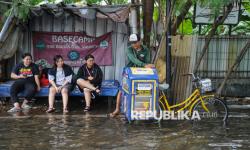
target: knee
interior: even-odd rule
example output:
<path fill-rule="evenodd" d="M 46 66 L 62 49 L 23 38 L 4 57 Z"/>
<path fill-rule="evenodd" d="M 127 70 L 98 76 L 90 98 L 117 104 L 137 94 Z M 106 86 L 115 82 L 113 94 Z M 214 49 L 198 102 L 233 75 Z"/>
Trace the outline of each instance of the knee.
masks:
<path fill-rule="evenodd" d="M 77 79 L 76 83 L 79 85 L 81 84 L 82 79 Z"/>
<path fill-rule="evenodd" d="M 68 89 L 64 88 L 63 88 L 61 92 L 63 95 L 68 94 Z"/>
<path fill-rule="evenodd" d="M 56 89 L 54 87 L 50 87 L 49 92 L 51 94 L 56 94 Z"/>
<path fill-rule="evenodd" d="M 84 90 L 84 93 L 89 93 L 91 91 L 87 88 L 82 89 Z"/>

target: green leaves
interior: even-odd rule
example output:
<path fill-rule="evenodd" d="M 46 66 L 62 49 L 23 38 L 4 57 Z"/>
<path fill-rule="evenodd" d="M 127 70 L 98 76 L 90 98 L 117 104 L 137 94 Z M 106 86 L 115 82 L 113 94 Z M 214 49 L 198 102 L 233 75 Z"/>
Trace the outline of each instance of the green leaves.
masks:
<path fill-rule="evenodd" d="M 188 35 L 193 33 L 193 30 L 192 23 L 191 19 L 187 19 L 183 20 L 183 21 L 180 26 L 179 29 L 179 33 L 183 34 L 187 34 Z"/>
<path fill-rule="evenodd" d="M 242 4 L 245 9 L 245 11 L 248 11 L 246 12 L 250 14 L 250 0 L 243 0 L 242 3 Z"/>
<path fill-rule="evenodd" d="M 30 8 L 35 5 L 36 5 L 41 2 L 43 1 L 41 0 L 13 0 L 12 2 L 12 6 L 11 10 L 12 9 L 14 13 L 14 16 L 18 18 L 21 22 L 26 22 L 28 20 L 29 16 Z"/>
<path fill-rule="evenodd" d="M 250 35 L 250 21 L 241 21 L 237 26 L 232 29 L 233 33 L 234 34 L 235 34 Z"/>

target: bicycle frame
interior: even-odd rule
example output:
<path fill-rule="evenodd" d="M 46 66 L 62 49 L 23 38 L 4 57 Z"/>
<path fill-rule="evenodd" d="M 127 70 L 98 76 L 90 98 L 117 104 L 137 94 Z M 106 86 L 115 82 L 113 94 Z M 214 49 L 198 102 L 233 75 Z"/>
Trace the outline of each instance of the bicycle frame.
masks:
<path fill-rule="evenodd" d="M 189 107 L 189 114 L 191 115 L 194 105 L 199 101 L 203 102 L 202 103 L 202 106 L 205 111 L 209 112 L 209 111 L 205 105 L 204 102 L 204 98 L 213 97 L 215 96 L 213 95 L 201 95 L 200 91 L 198 88 L 193 91 L 193 92 L 187 99 L 180 103 L 170 106 L 167 99 L 166 95 L 161 91 L 162 93 L 159 99 L 159 102 L 164 106 L 165 110 L 171 111 L 175 108 L 180 107 L 182 107 L 176 111 L 179 112 Z M 163 99 L 166 105 L 164 105 L 162 101 L 160 100 Z"/>

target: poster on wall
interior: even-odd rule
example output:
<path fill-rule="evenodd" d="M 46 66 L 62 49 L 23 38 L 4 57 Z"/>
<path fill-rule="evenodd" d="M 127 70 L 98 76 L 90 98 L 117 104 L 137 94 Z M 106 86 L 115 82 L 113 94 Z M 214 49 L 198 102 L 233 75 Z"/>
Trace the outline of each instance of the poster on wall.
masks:
<path fill-rule="evenodd" d="M 56 55 L 62 55 L 66 64 L 77 67 L 82 65 L 84 61 L 84 57 L 89 54 L 92 54 L 95 58 L 95 63 L 101 66 L 108 66 L 112 65 L 112 32 L 103 35 L 99 37 L 92 37 L 82 33 L 78 32 L 33 32 L 33 52 L 35 61 L 46 60 L 49 64 L 53 65 L 53 57 Z"/>

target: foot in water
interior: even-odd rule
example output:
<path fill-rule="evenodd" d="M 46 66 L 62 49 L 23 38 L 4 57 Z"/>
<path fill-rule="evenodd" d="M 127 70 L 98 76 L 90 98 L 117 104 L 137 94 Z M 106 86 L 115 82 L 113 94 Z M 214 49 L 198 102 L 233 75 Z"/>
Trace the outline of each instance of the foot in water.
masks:
<path fill-rule="evenodd" d="M 108 115 L 112 118 L 113 118 L 119 115 L 120 111 L 118 110 L 116 110 Z"/>

